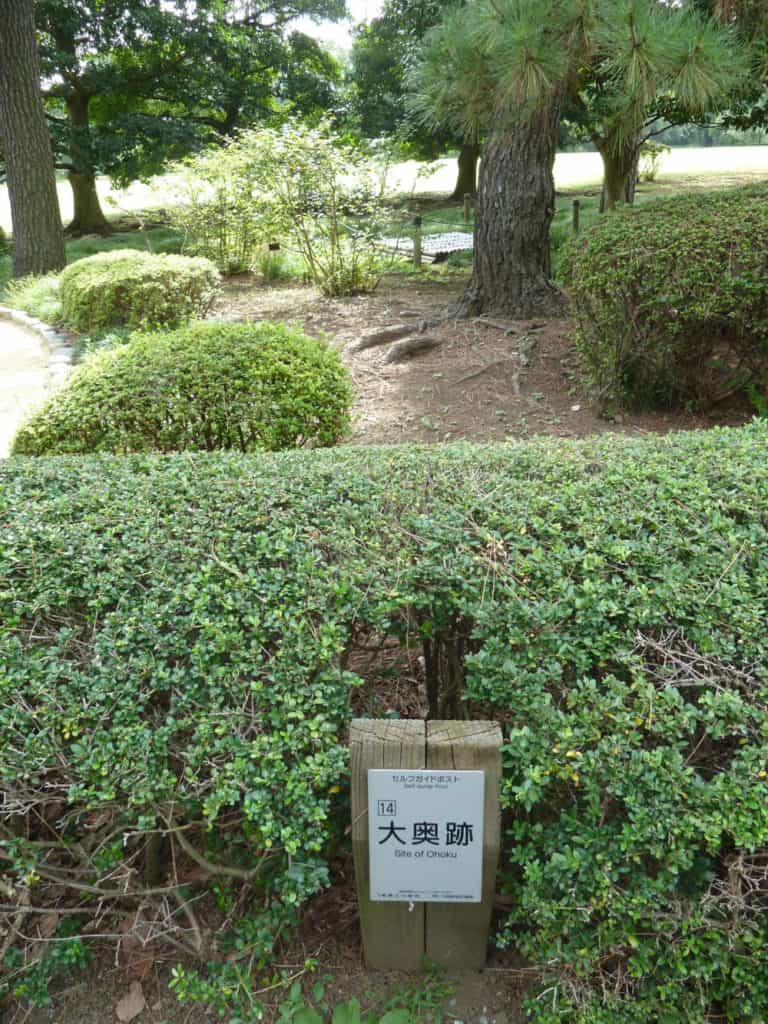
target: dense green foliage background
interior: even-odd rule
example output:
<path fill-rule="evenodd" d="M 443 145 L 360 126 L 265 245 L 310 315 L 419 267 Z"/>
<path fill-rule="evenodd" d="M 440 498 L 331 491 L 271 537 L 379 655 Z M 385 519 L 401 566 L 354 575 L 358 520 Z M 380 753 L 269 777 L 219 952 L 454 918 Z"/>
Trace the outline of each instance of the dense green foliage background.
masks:
<path fill-rule="evenodd" d="M 437 660 L 460 635 L 466 652 L 463 709 L 504 723 L 505 886 L 515 907 L 502 934 L 552 975 L 546 998 L 531 1005 L 539 1022 L 758 1020 L 768 998 L 764 880 L 768 805 L 768 424 L 634 441 L 620 438 L 475 447 L 347 449 L 253 457 L 230 454 L 10 460 L 0 466 L 0 776 L 6 796 L 0 826 L 4 870 L 31 886 L 32 899 L 92 900 L 67 885 L 73 879 L 109 893 L 119 878 L 129 901 L 159 854 L 161 880 L 192 853 L 236 870 L 257 895 L 248 919 L 261 955 L 303 897 L 323 882 L 323 861 L 344 826 L 345 731 L 357 678 L 346 667 L 355 646 L 383 633 L 430 643 Z"/>

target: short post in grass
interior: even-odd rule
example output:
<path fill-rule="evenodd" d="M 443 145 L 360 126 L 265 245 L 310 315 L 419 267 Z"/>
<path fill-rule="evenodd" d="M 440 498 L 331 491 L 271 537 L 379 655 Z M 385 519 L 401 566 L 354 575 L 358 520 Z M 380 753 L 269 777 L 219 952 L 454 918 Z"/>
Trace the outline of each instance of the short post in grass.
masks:
<path fill-rule="evenodd" d="M 471 194 L 465 193 L 463 201 L 463 212 L 464 222 L 468 224 L 471 218 L 472 200 Z"/>
<path fill-rule="evenodd" d="M 420 268 L 422 264 L 422 217 L 418 215 L 413 218 L 413 264 L 415 268 Z"/>
<path fill-rule="evenodd" d="M 351 723 L 352 840 L 365 960 L 370 968 L 412 970 L 422 967 L 423 958 L 450 967 L 478 970 L 486 959 L 500 842 L 499 794 L 501 771 L 501 732 L 497 724 L 488 722 L 360 720 Z"/>
<path fill-rule="evenodd" d="M 580 200 L 574 198 L 572 205 L 572 224 L 573 234 L 578 234 L 580 225 Z"/>

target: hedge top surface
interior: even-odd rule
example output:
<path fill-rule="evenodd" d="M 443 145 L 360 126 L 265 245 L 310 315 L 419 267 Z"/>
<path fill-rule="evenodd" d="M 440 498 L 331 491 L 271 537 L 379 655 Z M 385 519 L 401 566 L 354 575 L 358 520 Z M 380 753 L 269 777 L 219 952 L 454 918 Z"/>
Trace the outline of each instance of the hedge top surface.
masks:
<path fill-rule="evenodd" d="M 163 326 L 172 327 L 205 314 L 212 304 L 220 282 L 220 274 L 208 259 L 163 253 L 154 253 L 131 249 L 115 249 L 77 260 L 62 271 L 60 279 L 60 291 L 65 320 L 76 331 L 97 331 L 110 326 L 144 327 Z"/>
<path fill-rule="evenodd" d="M 736 916 L 727 884 L 732 869 L 762 871 L 768 843 L 768 422 L 640 440 L 608 436 L 577 443 L 549 440 L 510 445 L 339 449 L 257 456 L 235 454 L 9 459 L 0 468 L 0 781 L 26 807 L 56 797 L 59 832 L 75 838 L 97 809 L 118 860 L 124 856 L 121 835 L 189 825 L 250 865 L 262 855 L 281 899 L 295 902 L 309 891 L 303 869 L 323 854 L 335 821 L 347 822 L 340 786 L 347 768 L 343 739 L 357 677 L 345 668 L 349 647 L 371 633 L 443 641 L 464 628 L 468 712 L 505 721 L 503 804 L 509 814 L 506 886 L 512 897 L 510 938 L 536 963 L 562 968 L 567 980 L 558 997 L 531 1004 L 537 1024 L 640 1024 L 646 1020 L 703 1022 L 709 1013 L 740 1024 L 768 1005 L 765 953 L 768 931 L 760 886 L 743 890 Z M 46 853 L 19 844 L 11 848 L 20 877 Z M 654 644 L 690 666 L 681 676 Z"/>
<path fill-rule="evenodd" d="M 336 443 L 348 427 L 352 390 L 347 372 L 334 348 L 287 326 L 264 321 L 259 323 L 196 322 L 173 331 L 133 334 L 126 345 L 92 355 L 48 401 L 19 430 L 13 443 L 13 453 L 34 455 L 140 451 L 271 450 Z"/>

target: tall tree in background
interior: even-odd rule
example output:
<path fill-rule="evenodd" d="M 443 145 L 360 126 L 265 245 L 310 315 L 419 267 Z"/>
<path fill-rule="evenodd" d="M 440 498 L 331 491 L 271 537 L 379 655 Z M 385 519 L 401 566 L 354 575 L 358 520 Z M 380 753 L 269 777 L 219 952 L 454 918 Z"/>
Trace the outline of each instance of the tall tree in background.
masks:
<path fill-rule="evenodd" d="M 41 99 L 32 0 L 0 0 L 0 146 L 4 153 L 13 229 L 13 272 L 16 277 L 58 270 L 65 265 L 64 243 L 59 212 L 52 152 Z"/>
<path fill-rule="evenodd" d="M 363 136 L 373 138 L 400 133 L 410 144 L 419 157 L 430 159 L 437 157 L 450 147 L 459 146 L 457 176 L 452 198 L 461 198 L 466 194 L 475 195 L 480 146 L 479 137 L 467 138 L 459 135 L 449 127 L 433 127 L 428 131 L 423 124 L 415 124 L 408 115 L 407 104 L 406 69 L 425 33 L 441 21 L 456 0 L 385 0 L 381 14 L 356 31 L 351 54 L 352 108 Z"/>
<path fill-rule="evenodd" d="M 105 232 L 109 230 L 96 189 L 97 174 L 108 174 L 120 184 L 161 171 L 165 163 L 281 109 L 300 110 L 329 102 L 328 80 L 339 76 L 336 64 L 309 36 L 290 32 L 290 22 L 304 15 L 333 18 L 344 16 L 344 0 L 274 0 L 263 5 L 241 0 L 35 0 L 48 115 L 59 169 L 66 169 L 73 192 L 74 212 L 70 233 Z"/>
<path fill-rule="evenodd" d="M 736 86 L 746 67 L 728 32 L 695 12 L 654 0 L 556 0 L 544 6 L 537 0 L 479 0 L 452 13 L 441 25 L 427 34 L 421 56 L 411 76 L 413 110 L 428 124 L 449 124 L 473 132 L 479 120 L 492 132 L 482 160 L 475 223 L 475 257 L 473 275 L 458 310 L 461 315 L 491 312 L 513 316 L 550 315 L 563 310 L 563 299 L 550 280 L 549 230 L 555 207 L 553 168 L 557 130 L 564 100 L 594 83 L 598 94 L 591 106 L 609 181 L 609 206 L 621 200 L 630 166 L 628 160 L 649 106 L 660 93 L 672 93 L 688 111 L 703 111 Z"/>

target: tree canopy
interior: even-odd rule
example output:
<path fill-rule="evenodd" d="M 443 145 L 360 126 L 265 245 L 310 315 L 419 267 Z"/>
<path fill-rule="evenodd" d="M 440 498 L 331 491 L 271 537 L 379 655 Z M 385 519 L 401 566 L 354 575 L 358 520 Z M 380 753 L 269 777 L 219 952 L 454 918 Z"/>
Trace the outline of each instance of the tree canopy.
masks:
<path fill-rule="evenodd" d="M 455 194 L 474 193 L 477 161 L 479 154 L 478 137 L 466 138 L 451 127 L 434 124 L 428 128 L 411 118 L 408 106 L 407 71 L 426 32 L 441 22 L 452 5 L 451 0 L 385 0 L 381 14 L 357 29 L 351 53 L 351 107 L 357 130 L 367 139 L 398 133 L 412 152 L 421 157 L 434 158 L 450 147 L 462 146 Z"/>
<path fill-rule="evenodd" d="M 337 19 L 345 14 L 344 0 L 271 0 L 267 5 L 239 0 L 63 0 L 36 0 L 35 9 L 47 106 L 58 166 L 68 171 L 75 195 L 74 231 L 106 229 L 95 191 L 95 174 L 106 173 L 122 184 L 161 170 L 166 161 L 233 132 L 236 128 L 286 112 L 317 113 L 328 105 L 340 71 L 335 61 L 309 36 L 292 30 L 292 23 L 301 16 Z"/>
<path fill-rule="evenodd" d="M 670 97 L 691 117 L 724 103 L 745 78 L 747 59 L 729 29 L 689 6 L 673 6 L 658 0 L 558 0 L 544 7 L 532 0 L 481 0 L 476 4 L 454 10 L 442 24 L 427 34 L 420 58 L 411 75 L 412 109 L 427 124 L 451 125 L 464 133 L 477 132 L 477 125 L 508 126 L 546 106 L 555 96 L 576 106 L 587 132 L 605 161 L 609 203 L 620 201 L 638 135 L 654 102 Z"/>

